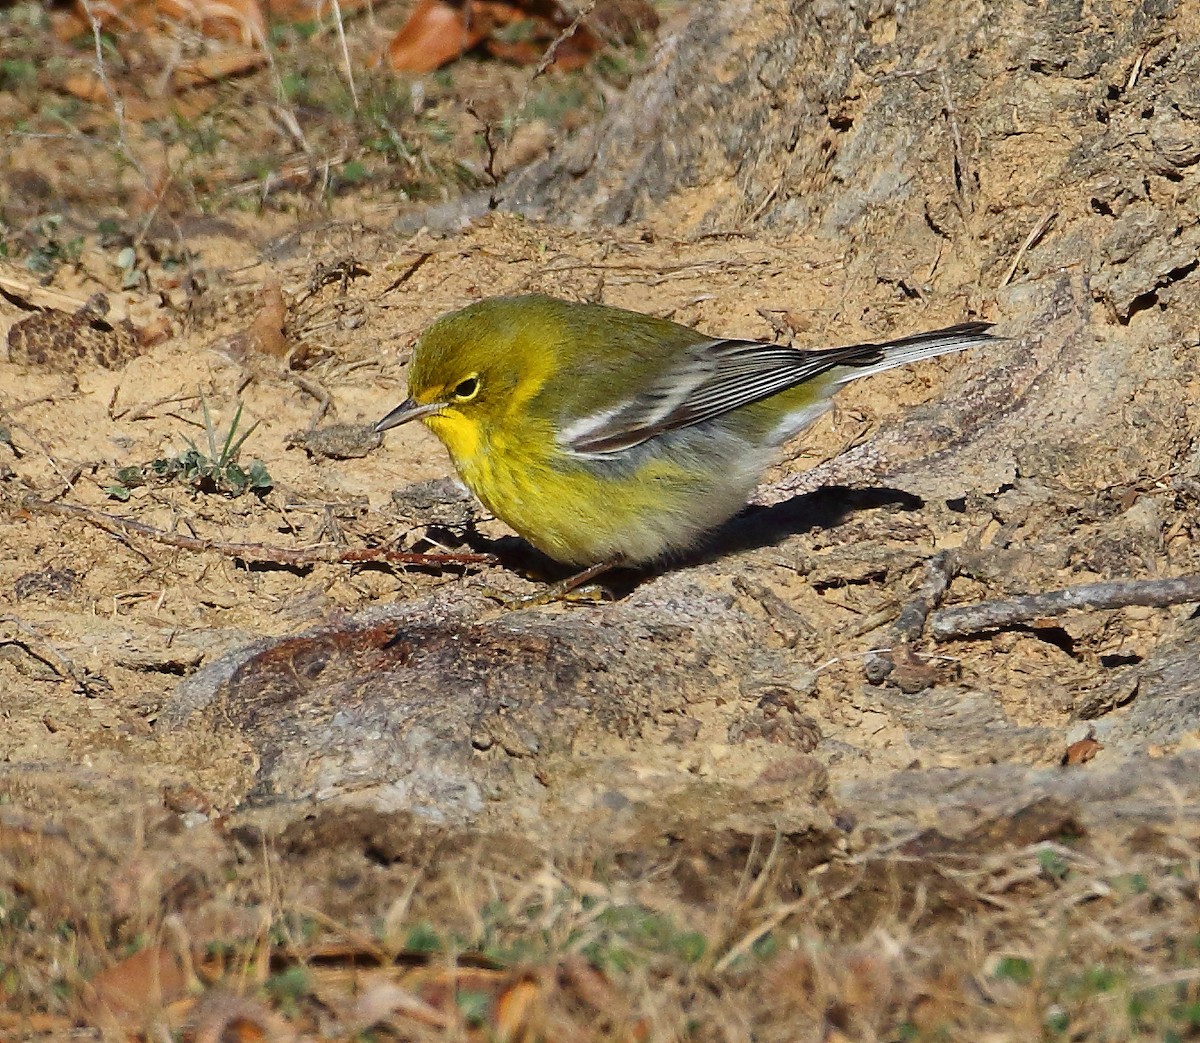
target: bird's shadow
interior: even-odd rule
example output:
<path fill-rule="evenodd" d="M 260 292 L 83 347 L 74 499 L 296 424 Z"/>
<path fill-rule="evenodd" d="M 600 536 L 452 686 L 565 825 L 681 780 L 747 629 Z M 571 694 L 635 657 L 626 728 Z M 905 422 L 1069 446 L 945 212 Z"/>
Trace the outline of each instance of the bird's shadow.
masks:
<path fill-rule="evenodd" d="M 598 581 L 619 600 L 629 595 L 644 581 L 661 573 L 715 561 L 733 554 L 775 545 L 788 536 L 839 526 L 857 512 L 887 507 L 908 511 L 919 509 L 925 502 L 914 494 L 894 488 L 857 488 L 845 486 L 826 486 L 770 506 L 750 505 L 706 536 L 699 546 L 650 565 L 615 568 Z M 548 582 L 557 582 L 573 575 L 576 570 L 556 562 L 517 537 L 503 537 L 488 541 L 487 550 L 497 555 L 504 566 Z"/>
<path fill-rule="evenodd" d="M 825 486 L 770 506 L 749 505 L 709 535 L 701 546 L 686 556 L 685 564 L 696 564 L 739 552 L 775 545 L 788 536 L 837 527 L 858 512 L 886 507 L 907 511 L 918 510 L 925 502 L 914 494 L 895 488 L 858 488 L 846 486 Z"/>

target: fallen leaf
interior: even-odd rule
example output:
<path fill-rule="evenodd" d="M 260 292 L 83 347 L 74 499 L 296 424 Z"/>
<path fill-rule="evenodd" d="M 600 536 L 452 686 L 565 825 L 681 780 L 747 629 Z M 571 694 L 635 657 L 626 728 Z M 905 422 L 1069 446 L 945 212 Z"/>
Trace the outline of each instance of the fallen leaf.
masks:
<path fill-rule="evenodd" d="M 268 56 L 260 50 L 246 48 L 207 55 L 196 60 L 183 62 L 174 69 L 171 78 L 171 86 L 177 90 L 187 90 L 195 87 L 218 82 L 253 71 L 266 64 Z"/>
<path fill-rule="evenodd" d="M 1093 759 L 1100 750 L 1104 748 L 1102 743 L 1098 742 L 1093 736 L 1089 735 L 1069 745 L 1062 759 L 1062 764 L 1069 766 L 1083 764 Z"/>
<path fill-rule="evenodd" d="M 91 981 L 91 993 L 88 1005 L 95 1014 L 106 1014 L 125 1026 L 138 1027 L 168 1004 L 187 996 L 188 976 L 177 954 L 165 946 L 150 946 L 98 973 Z"/>
<path fill-rule="evenodd" d="M 625 44 L 634 44 L 643 33 L 653 33 L 660 25 L 659 16 L 648 0 L 606 0 L 606 2 L 598 3 L 586 21 L 604 39 L 616 39 Z"/>
<path fill-rule="evenodd" d="M 513 983 L 499 997 L 495 1005 L 494 1036 L 501 1040 L 537 1039 L 541 1037 L 540 1022 L 544 1020 L 540 1011 L 543 990 L 536 981 L 529 978 L 522 978 Z"/>
<path fill-rule="evenodd" d="M 488 34 L 481 24 L 470 19 L 471 10 L 474 6 L 459 8 L 440 0 L 422 0 L 406 22 L 389 43 L 387 51 L 389 63 L 395 71 L 420 74 L 433 71 L 456 59 L 480 43 Z"/>
<path fill-rule="evenodd" d="M 170 320 L 165 316 L 159 316 L 151 319 L 144 325 L 138 329 L 136 334 L 138 344 L 144 349 L 166 341 L 172 336 L 173 330 Z"/>
<path fill-rule="evenodd" d="M 292 1043 L 296 1035 L 283 1020 L 258 1001 L 214 990 L 206 995 L 196 1011 L 194 1041 L 200 1043 Z"/>
<path fill-rule="evenodd" d="M 448 1028 L 452 1021 L 440 1010 L 413 993 L 380 975 L 375 975 L 376 979 L 361 989 L 350 1021 L 362 1031 L 368 1031 L 374 1026 L 385 1024 L 397 1025 L 404 1019 L 414 1020 L 421 1024 L 437 1028 Z"/>
<path fill-rule="evenodd" d="M 581 27 L 574 34 L 562 41 L 554 51 L 553 60 L 546 67 L 565 72 L 574 71 L 587 63 L 598 46 L 594 38 Z M 520 65 L 534 65 L 539 63 L 547 56 L 552 40 L 545 40 L 509 42 L 496 39 L 486 41 L 485 48 L 491 56 Z"/>
<path fill-rule="evenodd" d="M 106 101 L 108 96 L 101 80 L 95 75 L 91 73 L 76 73 L 67 76 L 63 83 L 63 88 L 71 95 L 86 102 L 95 103 Z"/>
<path fill-rule="evenodd" d="M 91 30 L 93 16 L 102 29 L 116 35 L 133 30 L 170 32 L 172 24 L 185 25 L 212 39 L 235 40 L 247 45 L 262 45 L 266 35 L 266 20 L 257 0 L 130 0 L 105 0 L 101 3 L 78 1 L 71 17 L 59 19 L 55 24 L 55 34 L 61 39 L 73 39 Z"/>
<path fill-rule="evenodd" d="M 265 355 L 280 359 L 288 355 L 290 344 L 286 331 L 287 313 L 285 301 L 278 281 L 273 279 L 264 285 L 258 294 L 259 309 L 246 328 L 214 344 L 213 348 L 240 362 L 245 362 L 256 356 Z"/>
<path fill-rule="evenodd" d="M 266 9 L 271 19 L 298 22 L 313 22 L 333 13 L 333 0 L 267 0 Z M 371 0 L 339 0 L 338 8 L 343 16 L 369 7 Z"/>
<path fill-rule="evenodd" d="M 552 0 L 525 0 L 520 5 L 501 0 L 470 0 L 458 4 L 443 0 L 422 0 L 407 22 L 388 45 L 388 59 L 393 69 L 400 72 L 425 73 L 449 63 L 481 43 L 491 56 L 522 65 L 534 65 L 552 57 L 547 66 L 562 70 L 575 69 L 585 64 L 599 47 L 599 40 L 581 23 L 572 34 L 560 40 L 550 56 L 550 48 L 571 19 L 561 6 Z M 525 39 L 501 39 L 496 34 L 497 29 L 518 24 Z"/>

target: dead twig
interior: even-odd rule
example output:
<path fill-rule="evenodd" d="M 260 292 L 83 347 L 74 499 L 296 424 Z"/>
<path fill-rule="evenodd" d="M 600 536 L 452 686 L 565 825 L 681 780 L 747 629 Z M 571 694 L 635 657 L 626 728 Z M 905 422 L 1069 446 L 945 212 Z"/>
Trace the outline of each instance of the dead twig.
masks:
<path fill-rule="evenodd" d="M 1037 244 L 1044 235 L 1057 216 L 1057 211 L 1053 210 L 1047 212 L 1035 226 L 1016 253 L 1000 284 L 1000 288 L 1007 286 L 1014 276 L 1027 251 Z"/>
<path fill-rule="evenodd" d="M 10 429 L 22 432 L 46 458 L 52 468 L 63 482 L 63 488 L 59 495 L 71 489 L 78 477 L 78 472 L 73 477 L 64 472 L 46 444 L 27 426 L 10 419 L 9 423 Z"/>
<path fill-rule="evenodd" d="M 486 156 L 484 164 L 484 172 L 493 190 L 489 200 L 489 209 L 494 209 L 500 204 L 494 190 L 499 187 L 501 178 L 496 165 L 500 147 L 500 143 L 496 138 L 496 128 L 492 121 L 482 116 L 473 103 L 467 103 L 465 107 L 468 114 L 478 121 L 483 129 L 483 136 Z"/>
<path fill-rule="evenodd" d="M 346 78 L 351 93 L 354 110 L 358 111 L 360 107 L 353 71 L 353 67 L 344 30 L 342 14 L 339 0 L 332 0 L 332 8 L 334 13 L 338 39 L 342 55 Z"/>
<path fill-rule="evenodd" d="M 809 899 L 803 899 L 778 906 L 775 911 L 762 922 L 748 932 L 734 945 L 728 949 L 714 965 L 713 970 L 714 975 L 720 975 L 741 958 L 750 952 L 758 941 L 776 929 L 792 916 L 803 909 Z"/>
<path fill-rule="evenodd" d="M 87 17 L 91 24 L 95 58 L 94 70 L 116 118 L 117 148 L 138 174 L 148 194 L 153 198 L 154 192 L 153 180 L 138 156 L 130 146 L 128 129 L 123 101 L 109 79 L 103 53 L 103 29 L 99 16 L 94 10 L 90 0 L 84 0 L 83 6 Z"/>
<path fill-rule="evenodd" d="M 42 663 L 61 678 L 73 680 L 80 690 L 89 694 L 93 688 L 85 671 L 32 628 L 14 616 L 0 616 L 0 646 L 10 644 L 19 647 L 28 655 Z M 5 635 L 3 624 L 7 624 L 22 637 Z"/>
<path fill-rule="evenodd" d="M 326 546 L 302 548 L 286 548 L 254 543 L 236 543 L 171 533 L 137 521 L 75 505 L 50 502 L 28 497 L 23 504 L 30 511 L 78 518 L 120 537 L 133 533 L 165 545 L 193 551 L 213 551 L 225 556 L 244 560 L 294 566 L 320 563 L 349 564 L 376 562 L 430 566 L 453 564 L 489 564 L 497 559 L 486 554 L 447 552 L 427 553 L 393 551 L 385 548 L 364 548 L 342 549 Z"/>
<path fill-rule="evenodd" d="M 923 581 L 915 596 L 903 609 L 893 625 L 893 634 L 897 642 L 913 643 L 921 636 L 928 616 L 937 607 L 958 570 L 958 559 L 951 551 L 941 551 L 927 561 Z"/>
<path fill-rule="evenodd" d="M 35 283 L 5 274 L 0 274 L 0 294 L 17 299 L 20 304 L 28 306 L 29 310 L 45 309 L 74 314 L 84 307 L 86 299 L 50 288 L 40 286 Z M 112 318 L 119 320 L 126 316 L 118 311 L 113 313 Z"/>
<path fill-rule="evenodd" d="M 591 0 L 588 4 L 579 11 L 572 20 L 549 45 L 533 74 L 526 88 L 526 93 L 533 83 L 546 72 L 556 59 L 558 50 L 562 44 L 576 33 L 585 20 L 592 12 L 596 5 L 596 0 Z M 522 111 L 524 107 L 524 97 L 517 111 Z"/>
<path fill-rule="evenodd" d="M 947 550 L 936 554 L 926 562 L 923 580 L 914 597 L 906 604 L 892 625 L 889 644 L 893 646 L 910 645 L 920 639 L 930 613 L 937 607 L 957 572 L 959 567 L 957 556 Z M 877 683 L 889 674 L 895 665 L 893 647 L 869 652 L 864 661 L 864 672 L 871 683 Z"/>
<path fill-rule="evenodd" d="M 946 608 L 935 613 L 930 620 L 930 632 L 937 641 L 972 635 L 984 629 L 1015 625 L 1080 609 L 1111 609 L 1132 606 L 1162 607 L 1200 601 L 1200 574 L 1166 579 L 1103 582 L 1083 585 L 1045 593 Z"/>
<path fill-rule="evenodd" d="M 155 410 L 162 406 L 195 402 L 200 398 L 197 394 L 173 394 L 151 402 L 132 405 L 116 413 L 112 407 L 109 411 L 110 419 L 115 420 L 127 419 L 131 422 L 153 418 Z M 115 398 L 119 389 L 119 385 L 114 391 L 114 399 L 111 406 L 115 407 Z"/>
<path fill-rule="evenodd" d="M 1141 73 L 1144 61 L 1150 49 L 1146 49 L 1139 54 L 1132 68 L 1124 88 L 1125 92 L 1131 91 L 1138 81 Z"/>
<path fill-rule="evenodd" d="M 376 299 L 393 291 L 405 283 L 432 257 L 434 253 L 426 251 L 419 254 L 382 292 L 377 295 Z"/>
<path fill-rule="evenodd" d="M 968 189 L 970 184 L 965 151 L 957 111 L 950 88 L 949 82 L 944 69 L 938 69 L 943 99 L 944 112 L 951 134 L 954 152 L 954 182 L 960 198 L 970 212 L 973 208 Z"/>

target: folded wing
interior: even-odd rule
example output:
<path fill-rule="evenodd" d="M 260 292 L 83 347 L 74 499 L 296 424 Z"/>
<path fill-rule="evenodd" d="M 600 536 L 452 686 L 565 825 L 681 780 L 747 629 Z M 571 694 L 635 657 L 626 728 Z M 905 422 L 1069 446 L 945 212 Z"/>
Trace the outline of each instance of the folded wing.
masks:
<path fill-rule="evenodd" d="M 977 322 L 879 344 L 861 344 L 821 351 L 809 351 L 756 341 L 721 339 L 702 341 L 691 346 L 675 365 L 639 394 L 615 406 L 575 421 L 559 437 L 564 448 L 579 454 L 609 454 L 628 449 L 666 431 L 699 424 L 829 373 L 824 398 L 849 380 L 996 339 L 987 334 L 990 324 Z"/>

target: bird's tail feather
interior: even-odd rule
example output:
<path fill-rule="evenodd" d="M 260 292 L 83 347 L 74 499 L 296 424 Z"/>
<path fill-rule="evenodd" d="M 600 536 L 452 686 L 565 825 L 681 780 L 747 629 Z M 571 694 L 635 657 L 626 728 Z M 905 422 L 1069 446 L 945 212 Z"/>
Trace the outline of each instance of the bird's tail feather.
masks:
<path fill-rule="evenodd" d="M 955 352 L 978 345 L 1003 339 L 989 334 L 992 324 L 985 322 L 970 322 L 939 330 L 870 346 L 878 349 L 878 354 L 867 358 L 863 363 L 846 365 L 836 370 L 835 383 L 840 384 L 886 371 L 893 368 L 936 356 Z"/>

